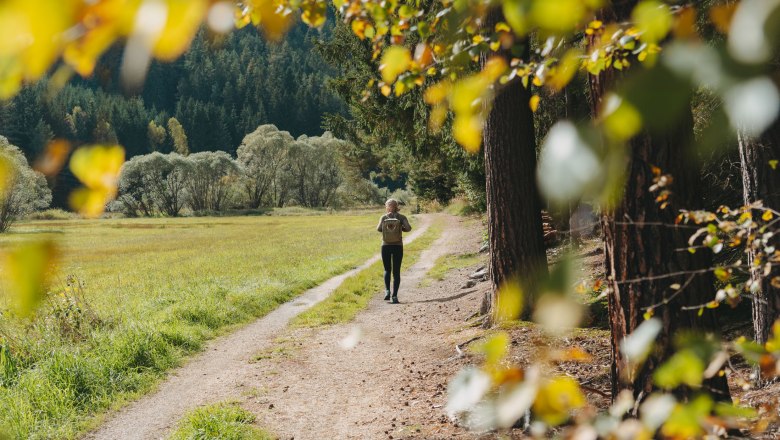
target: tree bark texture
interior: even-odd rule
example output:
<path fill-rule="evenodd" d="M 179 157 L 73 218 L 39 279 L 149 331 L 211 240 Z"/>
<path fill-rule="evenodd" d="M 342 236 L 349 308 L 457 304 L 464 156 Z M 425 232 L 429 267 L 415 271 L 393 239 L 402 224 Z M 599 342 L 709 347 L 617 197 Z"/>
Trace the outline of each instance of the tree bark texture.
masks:
<path fill-rule="evenodd" d="M 774 169 L 770 165 L 770 160 L 780 160 L 780 120 L 777 120 L 766 132 L 756 139 L 749 138 L 742 133 L 738 134 L 738 139 L 743 179 L 743 191 L 744 203 L 748 205 L 761 200 L 764 206 L 776 210 L 780 210 L 780 168 Z M 769 275 L 764 277 L 760 270 L 752 274 L 753 279 L 760 283 L 760 289 L 752 303 L 753 324 L 756 341 L 763 344 L 767 341 L 773 324 L 780 316 L 780 290 L 772 286 L 771 279 L 780 275 L 780 271 L 774 266 Z M 755 255 L 748 255 L 751 260 Z M 755 214 L 761 216 L 761 212 Z"/>
<path fill-rule="evenodd" d="M 529 103 L 532 94 L 518 81 L 513 81 L 498 90 L 484 125 L 483 142 L 485 159 L 486 193 L 490 250 L 490 271 L 493 288 L 483 302 L 482 312 L 493 312 L 497 306 L 497 290 L 503 283 L 516 277 L 524 291 L 523 317 L 530 316 L 539 277 L 547 275 L 547 262 L 542 230 L 541 205 L 536 182 L 536 167 L 537 163 L 533 116 Z M 502 18 L 500 12 L 494 12 L 489 15 L 486 26 L 491 29 Z M 529 50 L 526 46 L 524 57 L 528 57 Z"/>
<path fill-rule="evenodd" d="M 653 371 L 673 353 L 673 336 L 688 328 L 714 332 L 717 328 L 715 316 L 709 309 L 700 318 L 695 311 L 684 311 L 680 307 L 705 303 L 714 297 L 712 274 L 685 275 L 668 278 L 668 274 L 708 268 L 712 258 L 703 251 L 691 256 L 687 251 L 687 241 L 693 230 L 674 226 L 678 208 L 695 209 L 701 201 L 697 191 L 701 187 L 698 164 L 691 153 L 693 138 L 693 120 L 689 109 L 676 126 L 662 134 L 642 132 L 627 144 L 626 178 L 622 198 L 602 214 L 602 224 L 604 232 L 605 268 L 607 280 L 612 353 L 611 374 L 613 399 L 623 390 L 631 390 L 636 399 L 642 399 L 655 389 L 652 377 Z M 663 329 L 655 342 L 654 350 L 641 366 L 629 365 L 620 347 L 621 342 L 643 322 L 646 309 L 652 306 L 655 317 L 662 321 Z M 608 70 L 598 76 L 589 76 L 593 115 L 597 115 L 606 92 L 613 88 L 622 73 Z M 674 177 L 670 204 L 663 210 L 650 190 L 654 177 L 653 166 Z M 637 1 L 614 1 L 612 8 L 605 8 L 601 19 L 605 22 L 627 21 Z M 716 377 L 703 385 L 719 399 L 730 399 L 725 378 Z M 682 286 L 679 292 L 671 288 L 674 283 Z M 680 394 L 686 394 L 687 390 L 678 390 Z M 594 48 L 597 41 L 590 40 Z"/>

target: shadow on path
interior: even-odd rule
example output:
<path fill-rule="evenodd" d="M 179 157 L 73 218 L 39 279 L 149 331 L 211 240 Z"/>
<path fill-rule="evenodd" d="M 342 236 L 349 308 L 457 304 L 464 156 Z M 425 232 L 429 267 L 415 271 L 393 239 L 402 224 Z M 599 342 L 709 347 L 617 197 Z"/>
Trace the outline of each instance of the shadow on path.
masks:
<path fill-rule="evenodd" d="M 434 298 L 426 300 L 406 302 L 409 304 L 425 303 L 429 303 L 433 302 L 442 303 L 451 301 L 459 299 L 477 291 L 477 289 L 471 289 L 473 290 L 466 291 L 458 294 L 440 298 Z"/>

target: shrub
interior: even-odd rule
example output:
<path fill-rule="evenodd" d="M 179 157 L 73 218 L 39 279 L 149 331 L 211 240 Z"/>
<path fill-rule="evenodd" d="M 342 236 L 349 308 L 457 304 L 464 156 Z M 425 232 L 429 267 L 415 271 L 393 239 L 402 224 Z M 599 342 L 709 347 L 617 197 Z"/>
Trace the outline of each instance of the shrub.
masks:
<path fill-rule="evenodd" d="M 17 220 L 34 211 L 47 208 L 51 202 L 52 195 L 44 176 L 40 173 L 31 169 L 25 157 L 19 148 L 9 143 L 5 137 L 0 136 L 0 232 L 4 232 Z"/>

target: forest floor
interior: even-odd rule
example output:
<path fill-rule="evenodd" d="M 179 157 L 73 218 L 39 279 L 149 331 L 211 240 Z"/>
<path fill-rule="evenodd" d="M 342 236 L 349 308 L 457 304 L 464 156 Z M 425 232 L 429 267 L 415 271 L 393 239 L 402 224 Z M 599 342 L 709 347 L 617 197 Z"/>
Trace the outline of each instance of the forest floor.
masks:
<path fill-rule="evenodd" d="M 286 325 L 297 304 L 313 300 L 307 293 L 273 313 L 235 334 L 214 342 L 205 353 L 175 372 L 159 391 L 119 412 L 89 438 L 163 438 L 170 433 L 187 410 L 210 403 L 229 402 L 255 415 L 253 423 L 280 439 L 471 439 L 524 438 L 520 430 L 485 433 L 472 433 L 445 415 L 448 382 L 465 366 L 479 364 L 482 358 L 467 348 L 491 332 L 474 324 L 473 316 L 491 283 L 481 282 L 466 288 L 467 276 L 486 263 L 486 256 L 472 266 L 450 269 L 441 280 L 432 279 L 429 272 L 442 257 L 477 254 L 481 244 L 483 226 L 478 220 L 441 215 L 445 222 L 444 233 L 421 256 L 418 262 L 404 269 L 399 305 L 388 304 L 378 291 L 365 310 L 349 323 L 310 328 L 297 328 Z M 532 362 L 536 353 L 558 343 L 579 347 L 593 356 L 590 363 L 561 362 L 555 367 L 558 372 L 575 377 L 584 389 L 591 404 L 603 409 L 609 405 L 609 332 L 594 328 L 577 329 L 560 340 L 547 339 L 533 324 L 520 323 L 503 329 L 513 337 L 509 361 L 524 366 Z M 585 278 L 599 276 L 603 256 L 596 241 L 588 242 L 580 253 L 581 269 Z M 274 326 L 259 330 L 258 323 L 271 318 Z M 560 251 L 552 250 L 549 255 L 552 262 Z M 745 393 L 733 387 L 738 396 Z"/>

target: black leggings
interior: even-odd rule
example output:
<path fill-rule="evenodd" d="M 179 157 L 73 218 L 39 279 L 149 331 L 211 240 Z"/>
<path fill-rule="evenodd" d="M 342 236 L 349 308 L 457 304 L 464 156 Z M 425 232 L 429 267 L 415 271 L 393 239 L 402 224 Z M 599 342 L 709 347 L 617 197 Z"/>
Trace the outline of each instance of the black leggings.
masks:
<path fill-rule="evenodd" d="M 400 283 L 400 270 L 403 257 L 403 245 L 383 245 L 381 249 L 381 254 L 384 267 L 384 279 L 386 290 L 390 290 L 391 271 L 392 271 L 393 283 L 393 295 L 397 296 Z"/>

